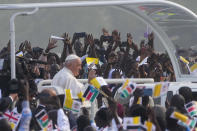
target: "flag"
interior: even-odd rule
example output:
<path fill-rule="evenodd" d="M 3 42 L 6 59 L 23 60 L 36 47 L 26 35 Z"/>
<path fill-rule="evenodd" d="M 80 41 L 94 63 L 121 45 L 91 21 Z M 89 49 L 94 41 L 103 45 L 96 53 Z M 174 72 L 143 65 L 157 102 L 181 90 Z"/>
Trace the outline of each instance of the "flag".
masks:
<path fill-rule="evenodd" d="M 127 79 L 124 83 L 122 87 L 123 90 L 127 85 L 128 87 L 128 85 L 130 81 Z"/>
<path fill-rule="evenodd" d="M 147 64 L 148 57 L 144 58 L 138 65 L 138 67 L 142 65 Z"/>
<path fill-rule="evenodd" d="M 193 64 L 190 68 L 191 73 L 192 72 L 196 72 L 197 70 L 197 63 Z"/>
<path fill-rule="evenodd" d="M 35 115 L 37 121 L 41 128 L 43 129 L 47 127 L 49 122 L 48 114 L 47 114 L 46 110 L 43 109 Z"/>
<path fill-rule="evenodd" d="M 107 85 L 107 84 L 103 78 L 104 77 L 95 77 L 97 78 L 93 78 L 90 82 L 90 84 L 99 89 L 101 86 Z"/>
<path fill-rule="evenodd" d="M 196 116 L 197 116 L 197 106 L 195 102 L 193 101 L 190 102 L 186 104 L 185 103 L 185 108 L 191 117 Z"/>
<path fill-rule="evenodd" d="M 129 129 L 133 129 L 131 128 L 134 127 L 138 129 L 141 124 L 141 118 L 139 117 L 124 117 L 123 120 L 123 129 L 126 129 L 124 130 L 128 129 L 129 126 Z"/>
<path fill-rule="evenodd" d="M 18 125 L 21 118 L 21 114 L 20 114 L 16 112 L 18 111 L 14 110 L 10 112 L 9 110 L 7 111 L 3 114 L 3 117 L 7 119 L 13 131 L 14 130 L 15 130 Z"/>
<path fill-rule="evenodd" d="M 137 101 L 137 104 L 142 104 L 142 97 L 139 97 Z"/>
<path fill-rule="evenodd" d="M 149 121 L 145 121 L 145 126 L 147 130 L 148 131 L 155 131 L 156 129 L 155 125 L 151 122 Z"/>
<path fill-rule="evenodd" d="M 23 57 L 23 52 L 21 50 L 20 52 L 16 54 L 16 56 L 21 57 Z"/>
<path fill-rule="evenodd" d="M 169 83 L 165 82 L 163 83 L 159 83 L 155 85 L 153 93 L 153 98 L 156 98 L 167 93 L 169 85 Z"/>
<path fill-rule="evenodd" d="M 89 102 L 94 102 L 94 101 L 99 94 L 99 92 L 96 88 L 91 85 L 90 84 L 84 93 L 83 96 L 85 99 L 91 101 Z"/>
<path fill-rule="evenodd" d="M 92 63 L 97 64 L 99 63 L 99 59 L 97 58 L 86 57 L 86 61 L 88 66 Z"/>
<path fill-rule="evenodd" d="M 82 100 L 83 103 L 84 101 L 84 100 L 82 92 L 80 91 L 81 92 L 77 94 L 78 98 Z"/>
<path fill-rule="evenodd" d="M 178 112 L 173 112 L 170 117 L 175 119 L 179 120 L 177 123 L 186 127 L 188 127 L 192 130 L 195 126 L 196 124 L 196 120 L 190 119 L 186 116 Z"/>
<path fill-rule="evenodd" d="M 176 123 L 185 127 L 190 128 L 190 130 L 193 130 L 196 124 L 196 120 L 191 119 L 187 119 L 189 120 L 185 123 L 180 120 Z"/>
<path fill-rule="evenodd" d="M 126 81 L 123 85 L 121 89 L 122 90 L 120 94 L 122 98 L 126 98 L 132 94 L 133 94 L 134 90 L 135 90 L 136 86 L 135 84 L 131 82 L 129 84 L 129 80 L 126 80 Z"/>
<path fill-rule="evenodd" d="M 65 93 L 64 104 L 63 106 L 65 110 L 66 109 L 76 112 L 79 112 L 81 107 L 81 102 L 77 101 L 78 100 L 73 100 L 72 96 L 71 95 L 70 89 L 65 89 Z"/>
<path fill-rule="evenodd" d="M 43 131 L 53 131 L 53 125 L 52 120 L 50 120 L 47 127 L 44 128 Z"/>
<path fill-rule="evenodd" d="M 191 130 L 195 127 L 196 123 L 196 120 L 189 119 L 186 123 L 186 124 Z"/>
<path fill-rule="evenodd" d="M 181 121 L 185 123 L 188 121 L 188 117 L 184 115 L 181 113 L 177 112 L 173 112 L 170 117 Z"/>
<path fill-rule="evenodd" d="M 188 64 L 189 64 L 189 61 L 184 58 L 185 57 L 180 56 L 180 59 L 183 63 Z"/>

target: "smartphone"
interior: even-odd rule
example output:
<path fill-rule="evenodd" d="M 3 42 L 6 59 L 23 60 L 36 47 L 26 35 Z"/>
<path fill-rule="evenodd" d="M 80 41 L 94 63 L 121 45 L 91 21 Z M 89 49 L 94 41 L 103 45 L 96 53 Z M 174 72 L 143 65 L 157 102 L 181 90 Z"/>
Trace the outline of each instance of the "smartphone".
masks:
<path fill-rule="evenodd" d="M 77 38 L 81 38 L 86 36 L 86 33 L 85 32 L 81 32 L 79 33 L 75 33 L 75 35 Z"/>

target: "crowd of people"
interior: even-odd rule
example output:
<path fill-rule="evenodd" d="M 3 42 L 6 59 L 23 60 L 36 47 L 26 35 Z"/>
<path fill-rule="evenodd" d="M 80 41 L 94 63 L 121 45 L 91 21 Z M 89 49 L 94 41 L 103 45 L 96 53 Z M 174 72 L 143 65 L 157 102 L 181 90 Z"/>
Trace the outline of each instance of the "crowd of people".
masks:
<path fill-rule="evenodd" d="M 174 111 L 185 115 L 189 118 L 193 118 L 188 113 L 184 105 L 193 101 L 191 89 L 188 87 L 183 87 L 179 89 L 179 94 L 173 96 L 170 100 L 166 100 L 166 107 L 155 104 L 151 96 L 143 95 L 143 89 L 137 88 L 129 98 L 134 100 L 131 102 L 126 102 L 123 104 L 114 99 L 114 95 L 121 86 L 121 84 L 109 84 L 101 87 L 101 91 L 97 98 L 97 106 L 98 110 L 93 120 L 90 119 L 90 111 L 85 107 L 81 107 L 79 114 L 64 108 L 65 89 L 70 89 L 73 98 L 78 98 L 80 102 L 84 103 L 84 98 L 80 94 L 84 93 L 84 85 L 80 83 L 77 79 L 88 79 L 88 84 L 94 78 L 99 76 L 106 79 L 117 78 L 123 79 L 130 78 L 153 78 L 155 82 L 171 81 L 175 81 L 174 71 L 170 60 L 167 54 L 156 52 L 154 48 L 154 33 L 147 34 L 148 43 L 143 39 L 139 45 L 134 42 L 131 34 L 127 32 L 126 41 L 121 40 L 120 34 L 117 30 L 113 30 L 111 34 L 103 27 L 102 34 L 99 39 L 94 38 L 92 34 L 88 34 L 84 32 L 74 33 L 72 40 L 68 33 L 64 33 L 61 37 L 64 44 L 61 57 L 51 51 L 51 50 L 57 47 L 57 39 L 51 38 L 45 50 L 39 47 L 32 47 L 31 43 L 26 40 L 20 44 L 19 49 L 16 53 L 16 73 L 17 79 L 10 80 L 10 41 L 0 52 L 0 59 L 2 63 L 0 67 L 1 98 L 0 99 L 0 130 L 8 131 L 13 130 L 45 130 L 45 123 L 47 119 L 47 130 L 82 131 L 119 131 L 124 130 L 123 125 L 123 119 L 126 117 L 140 117 L 140 122 L 142 126 L 148 121 L 152 123 L 157 131 L 163 131 L 167 130 L 174 131 L 190 130 L 191 129 L 177 123 L 178 120 L 171 117 Z M 52 86 L 60 87 L 60 92 L 53 88 L 46 88 L 38 93 L 36 82 L 41 79 L 52 79 Z M 20 120 L 16 122 L 13 127 L 8 121 L 13 118 L 5 119 L 5 114 L 15 111 L 20 115 Z M 99 60 L 98 64 L 90 65 L 87 64 L 86 57 L 95 58 Z M 107 101 L 107 105 L 103 100 L 103 97 Z M 146 130 L 139 127 L 135 129 Z M 139 98 L 143 99 L 139 104 Z M 52 123 L 50 128 L 50 123 Z"/>

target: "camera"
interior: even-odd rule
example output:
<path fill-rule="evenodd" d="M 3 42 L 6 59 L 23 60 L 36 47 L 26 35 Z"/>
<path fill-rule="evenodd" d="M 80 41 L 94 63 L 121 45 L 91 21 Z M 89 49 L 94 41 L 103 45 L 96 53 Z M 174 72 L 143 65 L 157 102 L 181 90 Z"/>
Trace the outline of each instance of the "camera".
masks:
<path fill-rule="evenodd" d="M 77 38 L 81 38 L 86 37 L 86 33 L 85 32 L 81 32 L 79 33 L 75 33 L 75 35 Z"/>

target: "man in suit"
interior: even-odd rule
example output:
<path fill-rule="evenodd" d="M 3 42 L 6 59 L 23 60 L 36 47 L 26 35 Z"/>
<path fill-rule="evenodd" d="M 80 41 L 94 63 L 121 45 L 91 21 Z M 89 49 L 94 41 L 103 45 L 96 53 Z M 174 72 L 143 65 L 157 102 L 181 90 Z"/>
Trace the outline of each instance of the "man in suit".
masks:
<path fill-rule="evenodd" d="M 18 99 L 18 94 L 17 93 L 13 93 L 11 94 L 7 97 L 2 97 L 0 100 L 0 112 L 4 112 L 12 106 L 12 103 Z"/>

